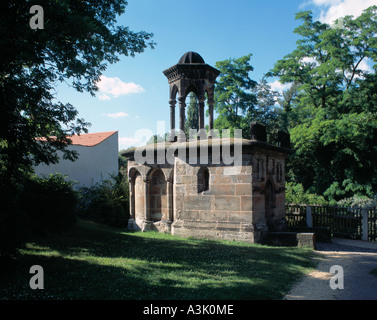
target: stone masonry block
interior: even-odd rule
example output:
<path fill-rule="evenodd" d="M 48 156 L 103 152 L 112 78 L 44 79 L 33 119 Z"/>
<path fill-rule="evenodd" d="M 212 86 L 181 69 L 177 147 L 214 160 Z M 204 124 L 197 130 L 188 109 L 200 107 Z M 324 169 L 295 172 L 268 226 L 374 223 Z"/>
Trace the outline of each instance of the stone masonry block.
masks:
<path fill-rule="evenodd" d="M 233 211 L 229 212 L 229 221 L 243 222 L 247 222 L 251 223 L 252 221 L 252 214 L 248 212 L 240 211 Z"/>
<path fill-rule="evenodd" d="M 197 179 L 196 175 L 185 175 L 187 176 L 182 176 L 182 184 L 190 185 L 191 184 L 195 184 L 197 183 Z"/>
<path fill-rule="evenodd" d="M 247 211 L 252 212 L 253 206 L 252 197 L 250 196 L 241 196 L 241 211 Z"/>
<path fill-rule="evenodd" d="M 200 211 L 198 210 L 185 210 L 181 212 L 180 219 L 194 220 L 200 220 Z"/>
<path fill-rule="evenodd" d="M 252 182 L 252 175 L 250 174 L 240 174 L 238 175 L 231 175 L 231 182 L 234 183 L 242 183 L 251 184 Z"/>
<path fill-rule="evenodd" d="M 211 186 L 211 194 L 216 195 L 234 195 L 235 193 L 235 188 L 234 184 L 215 184 Z"/>
<path fill-rule="evenodd" d="M 235 189 L 235 195 L 244 196 L 242 195 L 247 195 L 251 196 L 252 194 L 252 188 L 251 184 L 236 184 L 234 185 Z"/>
<path fill-rule="evenodd" d="M 315 235 L 315 233 L 297 233 L 297 243 L 298 247 L 310 247 L 314 249 L 316 248 Z"/>
<path fill-rule="evenodd" d="M 236 211 L 240 211 L 240 197 L 238 196 L 217 196 L 213 198 L 213 202 L 212 209 L 215 210 L 223 210 Z"/>
<path fill-rule="evenodd" d="M 184 210 L 207 210 L 211 208 L 211 196 L 205 195 L 185 195 L 184 198 Z"/>
<path fill-rule="evenodd" d="M 234 182 L 231 180 L 231 176 L 216 174 L 214 175 L 210 175 L 210 184 L 229 184 Z"/>
<path fill-rule="evenodd" d="M 228 221 L 229 219 L 229 215 L 228 211 L 217 211 L 209 210 L 207 211 L 200 211 L 199 215 L 201 221 Z"/>

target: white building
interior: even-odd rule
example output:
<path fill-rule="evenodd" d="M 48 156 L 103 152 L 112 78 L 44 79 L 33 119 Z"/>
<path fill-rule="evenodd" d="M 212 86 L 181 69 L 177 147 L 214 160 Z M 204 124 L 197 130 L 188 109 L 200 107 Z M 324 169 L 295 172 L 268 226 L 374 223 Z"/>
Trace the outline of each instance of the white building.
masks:
<path fill-rule="evenodd" d="M 72 144 L 68 146 L 69 150 L 77 151 L 79 155 L 77 161 L 64 160 L 62 156 L 62 151 L 57 151 L 60 158 L 59 163 L 47 165 L 41 164 L 34 168 L 35 172 L 37 176 L 46 176 L 53 173 L 59 173 L 68 176 L 68 179 L 78 181 L 78 187 L 89 187 L 96 183 L 109 178 L 113 174 L 117 174 L 119 170 L 118 163 L 118 131 L 111 131 L 109 132 L 104 132 L 75 135 L 68 137 L 72 140 Z"/>

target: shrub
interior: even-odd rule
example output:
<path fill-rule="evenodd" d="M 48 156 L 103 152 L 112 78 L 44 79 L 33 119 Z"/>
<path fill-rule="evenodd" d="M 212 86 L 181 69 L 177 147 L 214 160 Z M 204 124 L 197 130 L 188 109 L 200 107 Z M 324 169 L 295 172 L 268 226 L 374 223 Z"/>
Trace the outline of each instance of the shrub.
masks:
<path fill-rule="evenodd" d="M 329 200 L 330 204 L 334 205 L 338 204 L 339 201 L 343 201 L 343 199 L 354 199 L 354 201 L 358 202 L 362 199 L 372 199 L 374 195 L 372 187 L 370 184 L 363 185 L 356 183 L 351 179 L 345 179 L 341 184 L 338 182 L 333 182 L 328 189 L 327 188 L 323 194 Z"/>
<path fill-rule="evenodd" d="M 337 202 L 338 205 L 343 206 L 350 207 L 369 208 L 373 208 L 377 207 L 377 194 L 372 198 L 370 198 L 366 196 L 360 195 L 355 195 L 351 197 L 347 198 L 345 198 Z"/>
<path fill-rule="evenodd" d="M 303 185 L 298 183 L 297 184 L 292 182 L 287 182 L 285 186 L 285 202 L 288 204 L 295 204 L 318 205 L 325 205 L 329 203 L 326 200 L 323 196 L 312 193 L 308 192 L 310 191 L 305 191 Z"/>
<path fill-rule="evenodd" d="M 129 216 L 129 199 L 128 182 L 120 172 L 117 176 L 111 176 L 111 178 L 102 181 L 89 188 L 81 188 L 80 193 L 79 213 L 80 217 L 116 227 L 127 227 Z"/>
<path fill-rule="evenodd" d="M 25 185 L 22 194 L 22 202 L 21 206 L 22 214 L 26 219 L 27 223 L 27 228 L 31 231 L 44 234 L 51 232 L 56 232 L 67 229 L 75 224 L 76 220 L 76 209 L 78 201 L 78 192 L 73 189 L 74 182 L 70 181 L 66 181 L 64 176 L 60 174 L 52 174 L 44 178 L 33 176 Z"/>
<path fill-rule="evenodd" d="M 11 255 L 15 253 L 17 247 L 21 246 L 32 237 L 52 233 L 56 233 L 67 229 L 75 224 L 76 219 L 78 196 L 78 192 L 73 189 L 73 182 L 65 180 L 64 176 L 58 174 L 54 174 L 44 178 L 33 176 L 26 172 L 22 172 L 17 178 L 11 181 L 4 179 L 0 176 L 0 197 L 2 206 L 0 208 L 0 256 L 5 255 Z"/>

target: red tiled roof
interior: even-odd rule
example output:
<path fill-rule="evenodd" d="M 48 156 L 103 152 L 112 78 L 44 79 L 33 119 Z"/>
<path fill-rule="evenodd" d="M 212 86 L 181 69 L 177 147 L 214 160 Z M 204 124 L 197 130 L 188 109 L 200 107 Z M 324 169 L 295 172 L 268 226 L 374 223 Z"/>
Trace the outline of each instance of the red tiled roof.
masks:
<path fill-rule="evenodd" d="M 91 133 L 76 135 L 68 136 L 68 138 L 72 141 L 72 145 L 77 145 L 91 147 L 97 145 L 111 136 L 117 132 L 118 131 L 108 131 L 110 132 L 105 132 Z M 41 141 L 46 141 L 46 139 L 44 138 L 36 138 Z"/>

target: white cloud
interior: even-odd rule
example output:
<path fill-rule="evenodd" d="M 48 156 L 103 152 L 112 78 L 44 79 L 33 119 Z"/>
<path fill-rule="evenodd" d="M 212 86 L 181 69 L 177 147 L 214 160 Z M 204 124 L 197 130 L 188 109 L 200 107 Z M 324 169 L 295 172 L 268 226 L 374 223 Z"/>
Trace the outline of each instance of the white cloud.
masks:
<path fill-rule="evenodd" d="M 310 64 L 315 63 L 317 65 L 319 64 L 316 58 L 312 57 L 305 57 L 303 58 L 299 61 L 305 64 Z"/>
<path fill-rule="evenodd" d="M 125 149 L 131 147 L 131 146 L 136 147 L 142 144 L 143 142 L 143 141 L 133 137 L 119 137 L 119 139 L 118 140 L 120 149 Z"/>
<path fill-rule="evenodd" d="M 143 87 L 132 82 L 128 83 L 123 82 L 119 78 L 115 77 L 111 78 L 102 75 L 97 85 L 100 91 L 99 98 L 101 100 L 110 100 L 112 96 L 115 98 L 122 95 L 126 95 L 136 93 L 141 93 L 145 91 Z"/>
<path fill-rule="evenodd" d="M 363 71 L 366 72 L 370 73 L 374 73 L 374 70 L 371 65 L 373 64 L 373 62 L 372 60 L 368 58 L 364 58 L 361 62 L 358 67 L 358 69 Z"/>
<path fill-rule="evenodd" d="M 103 115 L 113 118 L 118 118 L 125 117 L 129 116 L 129 114 L 122 112 L 118 112 L 116 113 L 104 113 Z"/>
<path fill-rule="evenodd" d="M 281 93 L 286 90 L 290 88 L 291 84 L 292 83 L 288 83 L 284 84 L 280 82 L 277 80 L 276 80 L 273 82 L 268 84 L 271 86 L 271 90 L 275 91 L 279 91 L 277 92 Z"/>
<path fill-rule="evenodd" d="M 326 6 L 335 5 L 343 1 L 341 0 L 314 0 L 312 1 L 315 5 L 320 6 Z"/>
<path fill-rule="evenodd" d="M 361 15 L 364 10 L 373 5 L 376 5 L 376 0 L 312 0 L 312 4 L 316 5 L 321 9 L 321 13 L 318 19 L 322 22 L 330 24 L 333 24 L 336 19 L 349 15 L 353 15 L 355 18 Z"/>
<path fill-rule="evenodd" d="M 104 94 L 100 94 L 99 93 L 98 98 L 103 101 L 110 100 L 111 100 L 110 96 Z"/>
<path fill-rule="evenodd" d="M 357 70 L 362 71 L 362 73 L 360 74 L 356 74 L 354 75 L 354 79 L 363 79 L 366 77 L 364 77 L 366 73 L 374 73 L 374 70 L 371 65 L 373 63 L 371 63 L 372 61 L 368 58 L 364 58 L 360 63 L 358 66 Z M 351 75 L 351 73 L 350 72 L 346 72 L 346 75 L 349 79 Z"/>

